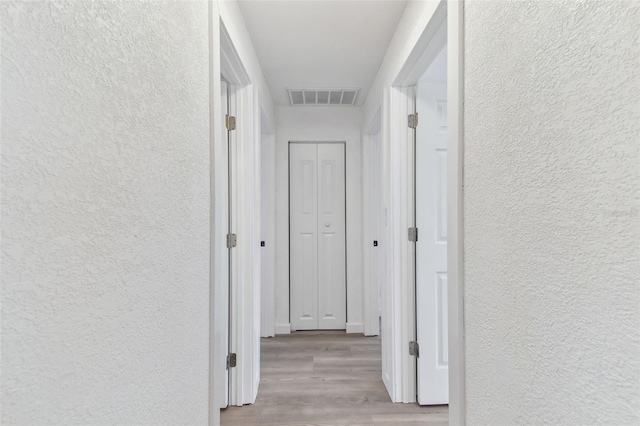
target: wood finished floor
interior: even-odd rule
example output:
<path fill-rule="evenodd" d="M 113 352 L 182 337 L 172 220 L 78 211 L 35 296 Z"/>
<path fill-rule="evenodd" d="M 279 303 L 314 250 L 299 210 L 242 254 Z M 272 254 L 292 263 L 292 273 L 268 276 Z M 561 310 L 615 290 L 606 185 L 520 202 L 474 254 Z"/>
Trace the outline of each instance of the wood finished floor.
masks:
<path fill-rule="evenodd" d="M 299 332 L 268 339 L 261 339 L 261 380 L 256 404 L 239 407 L 229 407 L 221 412 L 221 422 L 222 426 L 277 425 L 281 426 L 302 425 L 342 425 L 409 426 L 418 425 L 443 426 L 448 424 L 448 406 L 421 407 L 415 404 L 392 404 L 381 378 L 381 351 L 379 338 L 348 334 L 343 331 L 314 331 L 310 332 Z"/>

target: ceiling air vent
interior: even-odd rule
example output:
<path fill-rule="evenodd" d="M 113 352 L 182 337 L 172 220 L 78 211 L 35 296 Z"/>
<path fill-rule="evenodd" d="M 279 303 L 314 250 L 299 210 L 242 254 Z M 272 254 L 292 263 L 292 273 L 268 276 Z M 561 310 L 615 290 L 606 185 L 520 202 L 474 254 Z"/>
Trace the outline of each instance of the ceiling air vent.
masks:
<path fill-rule="evenodd" d="M 287 89 L 288 94 L 291 106 L 300 106 L 311 105 L 315 106 L 322 105 L 343 105 L 354 106 L 358 97 L 359 89 Z"/>

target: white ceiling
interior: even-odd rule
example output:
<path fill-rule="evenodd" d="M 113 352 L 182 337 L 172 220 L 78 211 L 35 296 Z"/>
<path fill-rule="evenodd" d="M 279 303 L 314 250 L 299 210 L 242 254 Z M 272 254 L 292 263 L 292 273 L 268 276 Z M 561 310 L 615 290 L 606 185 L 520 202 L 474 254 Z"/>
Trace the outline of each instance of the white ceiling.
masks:
<path fill-rule="evenodd" d="M 393 0 L 364 1 L 360 0 L 242 0 L 240 6 L 275 104 L 282 106 L 290 103 L 285 89 L 361 88 L 356 105 L 363 105 L 407 1 Z"/>

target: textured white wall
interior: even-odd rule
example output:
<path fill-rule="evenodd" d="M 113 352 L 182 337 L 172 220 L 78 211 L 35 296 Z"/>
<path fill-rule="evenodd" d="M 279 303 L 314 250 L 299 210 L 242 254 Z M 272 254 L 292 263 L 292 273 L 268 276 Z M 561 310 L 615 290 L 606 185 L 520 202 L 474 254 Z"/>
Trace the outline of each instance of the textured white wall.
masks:
<path fill-rule="evenodd" d="M 209 242 L 208 10 L 206 2 L 129 1 L 57 2 L 0 1 L 2 25 L 2 296 L 2 424 L 206 424 L 208 405 Z"/>
<path fill-rule="evenodd" d="M 276 334 L 286 333 L 289 328 L 289 217 L 288 194 L 289 189 L 288 176 L 288 141 L 346 141 L 346 203 L 347 259 L 347 332 L 363 332 L 363 303 L 362 222 L 362 167 L 361 108 L 329 107 L 276 107 L 277 136 L 276 141 L 275 207 L 276 211 Z"/>
<path fill-rule="evenodd" d="M 465 296 L 467 424 L 637 424 L 640 420 L 640 362 L 639 263 L 640 243 L 639 90 L 640 73 L 639 40 L 640 4 L 632 1 L 591 1 L 491 2 L 470 0 L 465 7 L 465 197 Z"/>

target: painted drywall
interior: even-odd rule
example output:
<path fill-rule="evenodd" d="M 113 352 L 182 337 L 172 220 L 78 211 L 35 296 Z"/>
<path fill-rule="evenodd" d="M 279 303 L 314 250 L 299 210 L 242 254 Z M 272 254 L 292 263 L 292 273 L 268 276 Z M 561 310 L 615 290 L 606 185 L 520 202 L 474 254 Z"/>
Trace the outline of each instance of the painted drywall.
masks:
<path fill-rule="evenodd" d="M 288 208 L 288 141 L 346 141 L 347 253 L 347 332 L 363 333 L 362 315 L 363 311 L 362 280 L 362 187 L 361 162 L 362 150 L 361 131 L 361 108 L 335 107 L 276 107 L 277 134 L 276 139 L 276 265 L 276 332 L 280 334 L 290 332 L 289 315 L 289 245 Z"/>
<path fill-rule="evenodd" d="M 262 273 L 261 280 L 261 337 L 275 337 L 275 250 L 276 246 L 275 215 L 275 135 L 264 134 L 262 138 L 261 154 L 262 194 L 261 241 L 265 242 L 265 246 L 261 248 L 261 269 Z"/>
<path fill-rule="evenodd" d="M 206 2 L 129 1 L 44 2 L 0 1 L 2 49 L 2 158 L 2 239 L 1 243 L 2 369 L 2 424 L 206 424 L 208 419 L 209 231 L 209 100 L 208 7 Z"/>
<path fill-rule="evenodd" d="M 640 10 L 637 2 L 603 1 L 488 2 L 471 0 L 465 3 L 464 167 L 465 303 L 467 424 L 638 424 L 640 420 L 640 290 L 639 286 L 640 220 L 639 102 L 640 60 L 639 32 Z"/>
<path fill-rule="evenodd" d="M 426 25 L 434 14 L 441 0 L 423 0 L 421 1 L 408 1 L 395 32 L 390 42 L 383 60 L 375 77 L 366 100 L 362 108 L 363 112 L 363 124 L 365 129 L 369 129 L 373 122 L 383 102 L 384 93 L 393 83 L 412 52 L 424 30 Z"/>

